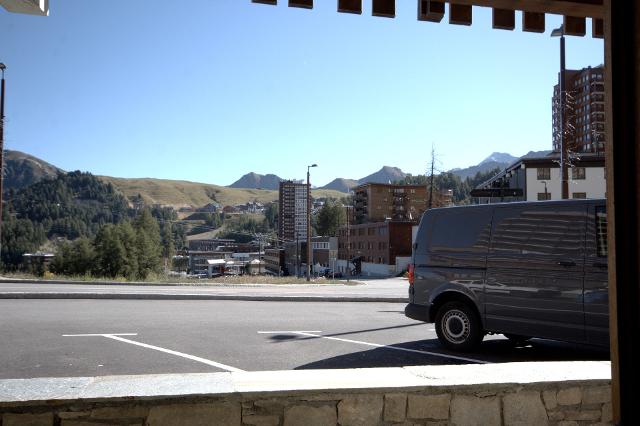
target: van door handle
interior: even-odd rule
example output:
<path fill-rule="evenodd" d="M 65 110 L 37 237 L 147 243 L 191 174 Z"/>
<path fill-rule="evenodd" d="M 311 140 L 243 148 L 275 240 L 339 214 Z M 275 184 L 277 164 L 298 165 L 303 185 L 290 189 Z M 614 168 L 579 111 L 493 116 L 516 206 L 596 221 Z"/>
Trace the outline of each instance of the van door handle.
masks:
<path fill-rule="evenodd" d="M 570 266 L 574 266 L 577 264 L 573 261 L 558 261 L 557 264 L 561 266 L 570 267 Z"/>

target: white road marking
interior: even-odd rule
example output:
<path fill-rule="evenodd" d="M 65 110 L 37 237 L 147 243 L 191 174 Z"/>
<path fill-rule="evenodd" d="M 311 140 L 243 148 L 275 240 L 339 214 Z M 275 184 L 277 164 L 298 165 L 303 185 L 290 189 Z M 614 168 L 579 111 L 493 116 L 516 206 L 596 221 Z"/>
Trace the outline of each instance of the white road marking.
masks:
<path fill-rule="evenodd" d="M 139 342 L 121 337 L 125 335 L 129 336 L 133 335 L 137 335 L 137 333 L 122 333 L 118 334 L 87 334 L 63 335 L 63 337 L 90 337 L 99 336 L 126 343 L 166 353 L 191 360 L 232 372 L 243 372 L 243 370 L 207 359 L 192 355 L 160 347 Z"/>
<path fill-rule="evenodd" d="M 487 361 L 476 359 L 446 354 L 419 350 L 404 348 L 392 345 L 384 345 L 354 340 L 320 335 L 313 332 L 297 331 L 291 331 L 287 333 L 303 335 L 304 336 L 320 338 L 337 341 L 348 343 L 358 344 L 367 346 L 395 350 L 428 355 L 445 358 L 447 358 L 476 363 L 485 364 L 492 363 Z"/>
<path fill-rule="evenodd" d="M 299 331 L 259 331 L 256 333 L 261 334 L 291 334 L 310 333 L 320 333 L 323 331 L 312 330 L 310 331 L 303 330 Z"/>
<path fill-rule="evenodd" d="M 112 336 L 137 336 L 137 333 L 103 333 L 99 334 L 73 334 L 61 335 L 64 337 L 95 337 L 99 336 L 101 337 Z"/>

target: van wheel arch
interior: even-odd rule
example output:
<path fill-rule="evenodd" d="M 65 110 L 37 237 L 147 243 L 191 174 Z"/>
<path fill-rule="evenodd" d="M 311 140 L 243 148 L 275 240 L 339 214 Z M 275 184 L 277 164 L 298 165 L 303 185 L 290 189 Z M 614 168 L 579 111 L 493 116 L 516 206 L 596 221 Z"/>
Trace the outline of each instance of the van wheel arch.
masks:
<path fill-rule="evenodd" d="M 475 312 L 482 326 L 484 327 L 484 323 L 483 318 L 478 309 L 476 305 L 471 298 L 467 296 L 462 293 L 454 291 L 449 291 L 441 294 L 436 297 L 432 303 L 429 311 L 430 321 L 432 323 L 434 322 L 438 312 L 443 305 L 449 302 L 459 302 L 465 304 Z"/>

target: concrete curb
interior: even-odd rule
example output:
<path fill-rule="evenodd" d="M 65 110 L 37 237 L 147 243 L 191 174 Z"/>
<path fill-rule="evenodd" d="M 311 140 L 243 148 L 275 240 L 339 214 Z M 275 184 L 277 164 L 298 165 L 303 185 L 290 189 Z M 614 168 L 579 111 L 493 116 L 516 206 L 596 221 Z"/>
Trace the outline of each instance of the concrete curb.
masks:
<path fill-rule="evenodd" d="M 109 300 L 215 300 L 248 301 L 295 302 L 348 302 L 391 303 L 407 303 L 409 298 L 403 297 L 375 297 L 341 296 L 281 296 L 259 295 L 217 295 L 195 294 L 136 294 L 114 293 L 110 294 L 96 293 L 53 293 L 35 292 L 31 293 L 23 292 L 12 292 L 10 293 L 0 293 L 0 300 L 5 299 L 42 299 L 46 300 L 57 299 L 86 299 Z"/>
<path fill-rule="evenodd" d="M 164 287 L 168 286 L 175 287 L 221 287 L 225 288 L 248 287 L 276 287 L 297 286 L 320 287 L 330 287 L 357 286 L 365 285 L 363 281 L 352 280 L 348 283 L 338 284 L 327 283 L 323 284 L 318 283 L 302 284 L 262 284 L 258 283 L 248 284 L 214 283 L 200 283 L 197 281 L 186 283 L 165 282 L 167 283 L 145 282 L 95 281 L 52 280 L 26 279 L 0 277 L 0 283 L 35 284 L 50 284 L 73 285 L 103 285 L 108 286 L 112 285 L 125 286 L 135 286 Z"/>

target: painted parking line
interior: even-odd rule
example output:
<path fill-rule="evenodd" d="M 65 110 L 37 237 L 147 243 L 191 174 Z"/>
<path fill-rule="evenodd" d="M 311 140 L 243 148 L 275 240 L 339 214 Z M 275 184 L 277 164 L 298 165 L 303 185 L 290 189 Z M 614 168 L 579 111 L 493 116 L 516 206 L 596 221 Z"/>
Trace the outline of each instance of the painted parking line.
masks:
<path fill-rule="evenodd" d="M 446 358 L 469 362 L 483 364 L 489 364 L 492 362 L 477 359 L 428 351 L 412 349 L 391 345 L 385 345 L 361 341 L 320 335 L 315 333 L 321 333 L 318 331 L 311 332 L 301 331 L 281 331 L 272 333 L 277 334 L 295 334 L 310 337 L 320 338 L 330 340 L 362 345 L 379 348 L 383 348 L 387 349 L 427 355 L 438 357 Z M 265 331 L 258 331 L 259 334 L 269 334 Z"/>
<path fill-rule="evenodd" d="M 63 337 L 102 337 L 150 349 L 184 358 L 228 371 L 233 372 L 243 372 L 244 370 L 211 360 L 161 347 L 148 344 L 124 338 L 120 336 L 134 336 L 138 333 L 118 333 L 114 334 L 73 334 L 63 335 Z"/>

